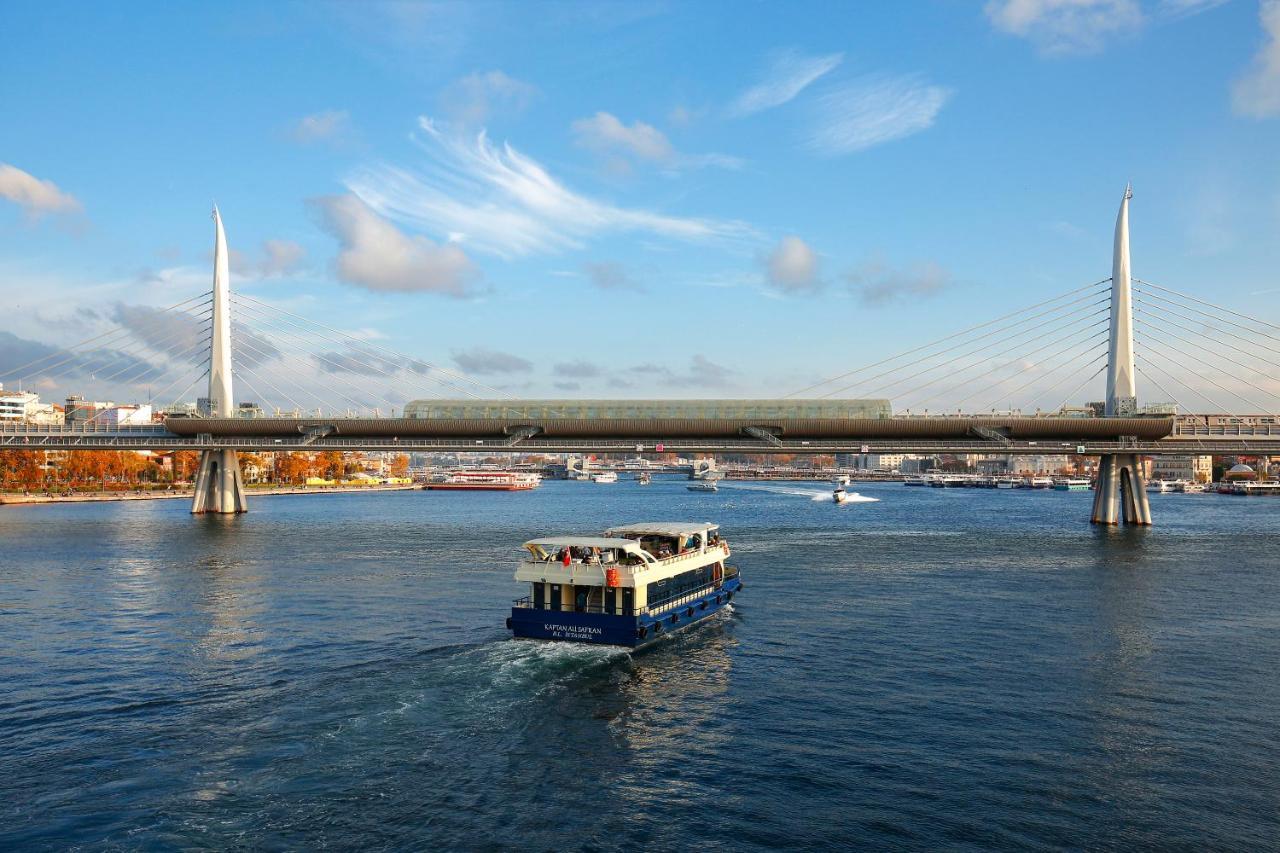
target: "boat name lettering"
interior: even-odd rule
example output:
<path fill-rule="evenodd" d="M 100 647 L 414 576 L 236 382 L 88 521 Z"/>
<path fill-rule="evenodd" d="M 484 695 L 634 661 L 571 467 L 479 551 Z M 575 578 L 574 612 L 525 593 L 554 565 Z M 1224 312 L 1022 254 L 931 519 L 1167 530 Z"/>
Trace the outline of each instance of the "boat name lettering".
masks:
<path fill-rule="evenodd" d="M 544 623 L 544 630 L 552 634 L 553 637 L 562 638 L 568 638 L 575 637 L 584 638 L 603 634 L 603 630 L 597 627 L 560 625 L 556 624 Z"/>

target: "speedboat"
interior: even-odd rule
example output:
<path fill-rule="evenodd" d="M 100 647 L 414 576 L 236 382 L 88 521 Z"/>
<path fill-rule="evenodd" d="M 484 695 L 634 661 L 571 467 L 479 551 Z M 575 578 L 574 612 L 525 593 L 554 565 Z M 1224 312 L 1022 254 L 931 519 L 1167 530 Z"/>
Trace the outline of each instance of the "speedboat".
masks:
<path fill-rule="evenodd" d="M 718 487 L 715 481 L 701 481 L 699 482 L 687 485 L 687 490 L 695 492 L 718 492 Z"/>
<path fill-rule="evenodd" d="M 833 502 L 836 504 L 842 504 L 848 500 L 848 494 L 843 486 L 837 485 L 833 492 Z"/>
<path fill-rule="evenodd" d="M 528 554 L 517 563 L 514 580 L 531 584 L 529 595 L 515 601 L 506 624 L 516 638 L 569 641 L 638 648 L 652 644 L 666 635 L 699 622 L 727 606 L 743 588 L 739 571 L 726 563 L 731 553 L 727 542 L 720 538 L 718 525 L 698 522 L 662 522 L 625 525 L 611 529 L 602 536 L 562 536 L 536 539 L 523 544 Z"/>
<path fill-rule="evenodd" d="M 652 476 L 647 472 L 640 472 L 637 477 L 637 484 L 642 486 L 651 484 L 652 480 Z"/>

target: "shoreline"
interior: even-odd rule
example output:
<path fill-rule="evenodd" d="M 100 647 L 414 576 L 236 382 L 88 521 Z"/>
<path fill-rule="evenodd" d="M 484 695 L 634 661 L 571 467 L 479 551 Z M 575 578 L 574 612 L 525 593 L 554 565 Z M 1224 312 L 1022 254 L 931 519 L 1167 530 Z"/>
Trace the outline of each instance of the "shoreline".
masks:
<path fill-rule="evenodd" d="M 188 488 L 169 491 L 145 491 L 140 493 L 131 491 L 80 493 L 71 496 L 36 494 L 27 495 L 13 494 L 0 494 L 0 506 L 11 505 L 58 504 L 121 501 L 188 499 L 193 498 L 193 490 Z M 275 487 L 246 490 L 248 496 L 300 495 L 371 492 L 402 491 L 420 489 L 420 485 L 406 485 L 353 486 L 345 487 Z"/>

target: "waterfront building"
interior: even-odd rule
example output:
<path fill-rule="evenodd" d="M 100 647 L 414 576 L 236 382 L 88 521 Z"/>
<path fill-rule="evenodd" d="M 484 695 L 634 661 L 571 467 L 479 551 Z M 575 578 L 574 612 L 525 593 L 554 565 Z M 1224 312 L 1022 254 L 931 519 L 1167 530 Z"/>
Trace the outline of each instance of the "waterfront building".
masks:
<path fill-rule="evenodd" d="M 404 406 L 404 417 L 430 419 L 504 419 L 518 417 L 545 419 L 562 418 L 588 420 L 617 419 L 728 419 L 816 418 L 823 419 L 888 418 L 892 416 L 890 401 L 886 399 L 793 399 L 760 400 L 722 399 L 690 400 L 533 400 L 521 401 L 499 400 L 428 400 L 413 400 Z"/>
<path fill-rule="evenodd" d="M 111 406 L 102 410 L 96 418 L 96 423 L 112 426 L 144 426 L 152 423 L 152 408 L 150 404 L 122 404 Z"/>
<path fill-rule="evenodd" d="M 0 384 L 0 421 L 11 422 L 24 422 L 29 419 L 32 409 L 39 405 L 39 399 L 37 394 L 31 392 L 17 391 L 5 391 Z"/>
<path fill-rule="evenodd" d="M 264 416 L 263 411 L 258 403 L 249 401 L 238 403 L 235 416 L 241 418 L 260 418 Z"/>
<path fill-rule="evenodd" d="M 115 402 L 107 401 L 89 401 L 78 395 L 70 395 L 65 399 L 64 416 L 65 422 L 69 425 L 86 423 L 92 421 L 96 423 L 99 419 L 98 415 L 105 410 L 115 406 Z"/>
<path fill-rule="evenodd" d="M 850 467 L 861 470 L 899 471 L 906 456 L 900 453 L 892 454 L 865 453 L 863 454 L 841 454 L 850 459 L 850 463 L 841 467 Z"/>
<path fill-rule="evenodd" d="M 1212 456 L 1202 455 L 1171 456 L 1154 457 L 1152 461 L 1152 478 L 1158 480 L 1180 480 L 1206 483 L 1212 479 Z"/>

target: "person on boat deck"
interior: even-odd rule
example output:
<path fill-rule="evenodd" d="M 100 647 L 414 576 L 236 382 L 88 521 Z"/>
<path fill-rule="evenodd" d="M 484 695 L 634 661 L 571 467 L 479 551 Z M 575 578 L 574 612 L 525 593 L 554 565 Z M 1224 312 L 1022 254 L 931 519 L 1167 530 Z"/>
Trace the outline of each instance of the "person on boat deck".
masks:
<path fill-rule="evenodd" d="M 587 604 L 588 594 L 585 589 L 579 589 L 576 594 L 576 611 L 581 612 L 585 611 Z"/>

